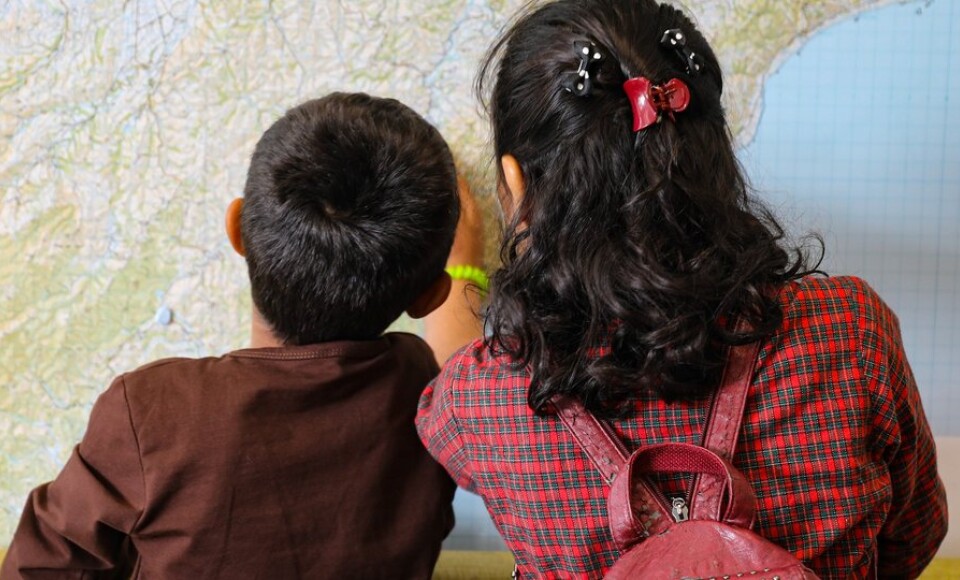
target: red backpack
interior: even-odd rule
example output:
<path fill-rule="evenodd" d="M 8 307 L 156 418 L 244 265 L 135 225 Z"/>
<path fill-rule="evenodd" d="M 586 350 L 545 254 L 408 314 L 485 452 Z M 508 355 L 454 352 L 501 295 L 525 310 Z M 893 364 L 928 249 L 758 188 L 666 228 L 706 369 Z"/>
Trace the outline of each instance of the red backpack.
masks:
<path fill-rule="evenodd" d="M 622 442 L 575 399 L 559 396 L 552 399 L 561 420 L 596 466 L 610 487 L 608 498 L 609 527 L 621 556 L 605 577 L 612 580 L 632 578 L 703 580 L 763 579 L 767 580 L 818 579 L 816 575 L 789 552 L 751 531 L 755 518 L 755 494 L 745 476 L 731 464 L 759 344 L 731 348 L 720 387 L 714 397 L 704 434 L 703 446 L 673 443 L 645 446 L 628 456 Z M 667 500 L 650 475 L 688 473 L 695 475 L 687 499 Z"/>

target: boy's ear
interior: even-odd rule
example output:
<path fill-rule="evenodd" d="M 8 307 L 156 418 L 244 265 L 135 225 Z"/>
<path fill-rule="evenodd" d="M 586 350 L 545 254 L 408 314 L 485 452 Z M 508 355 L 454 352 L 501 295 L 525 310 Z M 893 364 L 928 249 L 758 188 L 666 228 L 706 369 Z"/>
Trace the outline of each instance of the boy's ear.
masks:
<path fill-rule="evenodd" d="M 235 198 L 229 205 L 226 212 L 225 220 L 226 234 L 234 250 L 241 256 L 245 256 L 245 249 L 243 243 L 241 231 L 241 216 L 244 198 Z"/>
<path fill-rule="evenodd" d="M 500 192 L 500 200 L 506 216 L 511 217 L 514 211 L 519 207 L 525 193 L 525 179 L 520 165 L 517 159 L 511 154 L 507 153 L 501 157 L 501 166 L 504 182 L 500 187 L 507 190 Z"/>
<path fill-rule="evenodd" d="M 423 318 L 441 306 L 447 299 L 450 293 L 452 284 L 451 278 L 447 272 L 442 272 L 432 284 L 418 297 L 414 301 L 406 310 L 407 314 L 412 318 L 416 319 Z"/>

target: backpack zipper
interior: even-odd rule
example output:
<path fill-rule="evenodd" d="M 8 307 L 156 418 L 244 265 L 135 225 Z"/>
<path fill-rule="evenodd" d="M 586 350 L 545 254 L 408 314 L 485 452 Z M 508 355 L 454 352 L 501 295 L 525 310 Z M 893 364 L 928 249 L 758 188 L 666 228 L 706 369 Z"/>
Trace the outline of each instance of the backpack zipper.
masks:
<path fill-rule="evenodd" d="M 677 523 L 689 520 L 689 512 L 686 500 L 682 497 L 672 497 L 672 507 L 671 512 L 672 516 Z"/>

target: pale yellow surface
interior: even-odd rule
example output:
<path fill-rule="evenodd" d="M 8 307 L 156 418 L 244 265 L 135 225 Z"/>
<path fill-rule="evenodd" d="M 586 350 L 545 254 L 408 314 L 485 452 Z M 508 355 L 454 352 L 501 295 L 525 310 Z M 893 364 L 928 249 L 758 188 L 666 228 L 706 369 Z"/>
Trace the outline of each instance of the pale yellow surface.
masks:
<path fill-rule="evenodd" d="M 221 232 L 222 213 L 229 200 L 241 193 L 248 157 L 259 134 L 289 106 L 333 90 L 361 90 L 400 98 L 435 122 L 449 139 L 482 198 L 489 200 L 492 182 L 485 146 L 487 132 L 471 92 L 477 60 L 521 0 L 427 0 L 416 2 L 254 0 L 250 1 L 172 0 L 165 2 L 91 0 L 78 9 L 68 2 L 21 2 L 0 12 L 0 263 L 0 543 L 10 538 L 28 490 L 55 475 L 82 434 L 91 404 L 114 375 L 161 357 L 218 354 L 245 344 L 249 305 L 243 262 L 231 253 Z M 728 71 L 726 103 L 741 136 L 750 137 L 757 119 L 762 81 L 811 34 L 831 21 L 889 2 L 885 0 L 689 0 L 685 3 L 714 42 Z"/>

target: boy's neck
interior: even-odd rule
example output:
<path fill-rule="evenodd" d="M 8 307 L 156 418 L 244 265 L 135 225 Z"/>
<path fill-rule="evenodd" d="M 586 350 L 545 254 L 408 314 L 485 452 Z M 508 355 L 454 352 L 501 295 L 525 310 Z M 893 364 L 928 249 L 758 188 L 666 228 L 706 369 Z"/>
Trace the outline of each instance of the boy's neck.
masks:
<path fill-rule="evenodd" d="M 284 344 L 275 337 L 271 325 L 265 320 L 256 307 L 253 307 L 251 329 L 250 348 L 275 348 L 284 346 Z"/>

